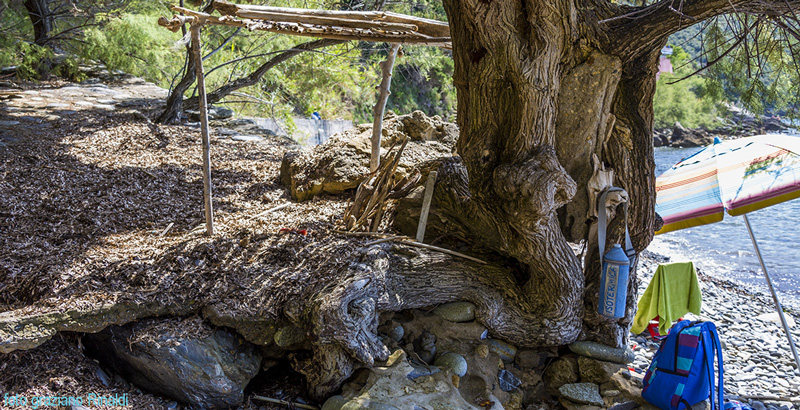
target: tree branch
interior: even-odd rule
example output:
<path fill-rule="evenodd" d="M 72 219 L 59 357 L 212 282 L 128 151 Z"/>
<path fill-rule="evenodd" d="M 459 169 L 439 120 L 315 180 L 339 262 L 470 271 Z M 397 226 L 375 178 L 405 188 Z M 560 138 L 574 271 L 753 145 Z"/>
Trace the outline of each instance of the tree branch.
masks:
<path fill-rule="evenodd" d="M 687 27 L 684 23 L 688 19 L 694 23 L 718 16 L 738 12 L 763 17 L 770 21 L 782 16 L 793 14 L 795 9 L 800 8 L 800 0 L 683 0 L 677 8 L 673 7 L 677 0 L 663 0 L 649 6 L 633 9 L 627 8 L 618 10 L 625 13 L 599 20 L 597 24 L 606 26 L 604 29 L 608 35 L 608 40 L 604 47 L 607 52 L 620 56 L 623 61 L 629 61 L 641 54 L 659 48 L 670 35 Z"/>
<path fill-rule="evenodd" d="M 340 40 L 322 39 L 309 42 L 303 43 L 281 53 L 268 61 L 247 76 L 228 83 L 215 90 L 207 95 L 208 104 L 214 104 L 230 94 L 243 88 L 257 84 L 260 79 L 271 69 L 279 64 L 288 60 L 302 52 L 344 43 L 346 41 Z M 188 109 L 196 109 L 198 102 L 196 97 L 192 97 L 185 102 Z"/>

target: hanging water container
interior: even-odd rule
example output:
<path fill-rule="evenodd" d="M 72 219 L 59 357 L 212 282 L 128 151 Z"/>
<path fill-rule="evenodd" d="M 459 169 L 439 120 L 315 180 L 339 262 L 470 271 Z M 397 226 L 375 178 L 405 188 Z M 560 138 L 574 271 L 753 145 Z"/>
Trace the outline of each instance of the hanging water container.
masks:
<path fill-rule="evenodd" d="M 598 308 L 598 312 L 602 315 L 609 318 L 623 318 L 625 314 L 628 283 L 629 278 L 630 260 L 619 244 L 615 244 L 603 257 L 601 278 L 600 285 L 600 299 Z"/>

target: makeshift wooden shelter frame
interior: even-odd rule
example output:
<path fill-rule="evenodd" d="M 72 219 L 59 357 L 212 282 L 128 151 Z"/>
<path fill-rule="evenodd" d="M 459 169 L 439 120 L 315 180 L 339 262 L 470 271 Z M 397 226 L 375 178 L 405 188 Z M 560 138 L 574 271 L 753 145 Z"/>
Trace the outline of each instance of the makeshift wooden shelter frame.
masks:
<path fill-rule="evenodd" d="M 206 228 L 207 235 L 213 235 L 214 229 L 210 170 L 210 142 L 204 74 L 200 52 L 200 31 L 206 24 L 232 26 L 283 34 L 343 40 L 351 40 L 392 43 L 391 50 L 386 60 L 381 63 L 382 79 L 377 100 L 373 110 L 374 115 L 370 171 L 375 172 L 379 169 L 382 123 L 386 103 L 390 93 L 391 75 L 395 59 L 401 44 L 420 44 L 451 49 L 450 29 L 448 23 L 439 21 L 384 11 L 344 11 L 303 9 L 233 4 L 223 1 L 213 1 L 209 10 L 220 12 L 219 17 L 173 5 L 172 10 L 184 14 L 174 16 L 171 20 L 161 16 L 158 24 L 176 32 L 185 24 L 190 24 L 192 54 L 195 64 L 197 77 L 203 151 L 203 169 Z"/>

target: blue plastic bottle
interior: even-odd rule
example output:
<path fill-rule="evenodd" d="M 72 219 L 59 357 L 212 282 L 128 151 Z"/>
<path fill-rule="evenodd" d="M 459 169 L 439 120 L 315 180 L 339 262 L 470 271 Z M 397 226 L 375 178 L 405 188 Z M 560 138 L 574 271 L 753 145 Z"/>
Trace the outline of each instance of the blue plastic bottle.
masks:
<path fill-rule="evenodd" d="M 598 312 L 602 315 L 609 318 L 621 318 L 625 316 L 626 302 L 630 264 L 630 260 L 619 244 L 615 244 L 612 249 L 605 254 L 603 259 L 600 286 L 600 299 L 598 308 Z"/>

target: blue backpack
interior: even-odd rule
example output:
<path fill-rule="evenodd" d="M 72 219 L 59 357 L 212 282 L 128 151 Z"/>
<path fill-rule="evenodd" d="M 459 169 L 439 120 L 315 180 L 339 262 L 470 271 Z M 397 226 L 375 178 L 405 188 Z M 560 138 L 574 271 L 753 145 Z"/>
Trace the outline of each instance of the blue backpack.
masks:
<path fill-rule="evenodd" d="M 683 320 L 674 325 L 656 353 L 643 379 L 642 397 L 650 403 L 663 410 L 679 410 L 687 408 L 710 397 L 711 410 L 721 409 L 723 405 L 723 365 L 719 339 L 714 322 L 694 322 Z M 715 350 L 718 363 L 719 376 L 715 395 L 714 376 L 714 366 Z"/>

